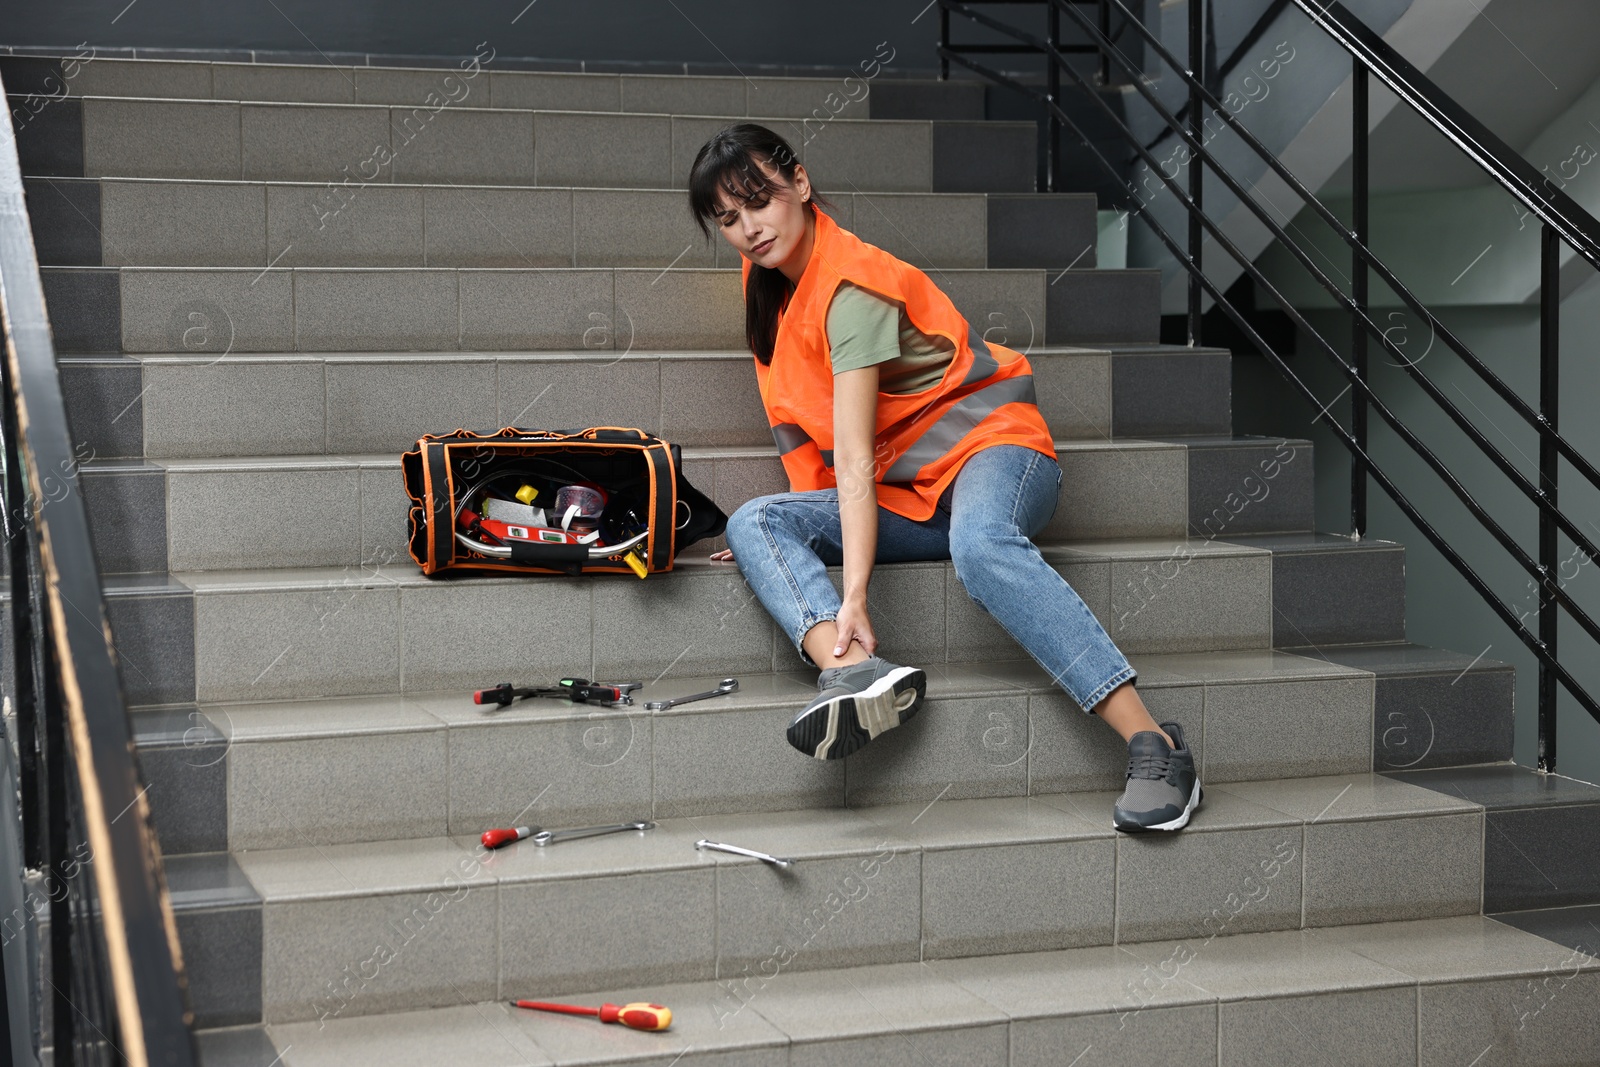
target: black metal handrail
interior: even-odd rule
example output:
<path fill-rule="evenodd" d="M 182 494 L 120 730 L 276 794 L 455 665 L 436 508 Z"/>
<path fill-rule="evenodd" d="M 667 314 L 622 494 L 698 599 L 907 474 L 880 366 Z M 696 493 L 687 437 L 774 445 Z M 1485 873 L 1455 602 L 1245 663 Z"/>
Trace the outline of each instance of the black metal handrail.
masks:
<path fill-rule="evenodd" d="M 14 665 L 6 690 L 13 707 L 20 776 L 20 812 L 9 789 L 0 796 L 1 830 L 9 847 L 20 829 L 23 862 L 36 876 L 22 891 L 30 924 L 48 896 L 50 975 L 41 1044 L 49 1044 L 55 1065 L 89 1062 L 187 1067 L 195 1063 L 175 925 L 115 663 L 71 438 L 23 189 L 14 128 L 9 114 L 0 126 L 0 313 L 7 350 L 0 366 L 0 436 L 3 440 L 3 495 Z M 8 1033 L 33 1036 L 41 1009 L 31 989 L 6 982 Z M 4 947 L 9 965 L 30 939 L 7 936 Z M 0 754 L 10 776 L 11 745 Z M 21 880 L 23 871 L 7 869 L 4 878 Z"/>
<path fill-rule="evenodd" d="M 1042 93 L 953 51 L 947 54 L 958 63 L 1044 103 L 1052 121 L 1067 124 L 1132 200 L 1141 219 L 1189 273 L 1189 338 L 1199 344 L 1202 300 L 1207 295 L 1308 401 L 1316 404 L 1315 394 L 1203 272 L 1200 243 L 1207 233 L 1349 379 L 1353 399 L 1351 431 L 1329 418 L 1330 429 L 1352 454 L 1351 528 L 1358 538 L 1366 529 L 1366 479 L 1374 480 L 1536 657 L 1539 664 L 1539 766 L 1553 771 L 1556 753 L 1555 706 L 1558 683 L 1599 721 L 1600 705 L 1560 662 L 1555 645 L 1559 610 L 1599 642 L 1600 626 L 1569 596 L 1556 577 L 1557 533 L 1565 533 L 1591 561 L 1600 560 L 1600 550 L 1556 504 L 1557 461 L 1565 458 L 1588 483 L 1600 489 L 1600 470 L 1556 430 L 1559 249 L 1563 240 L 1592 265 L 1600 267 L 1600 224 L 1336 2 L 1291 1 L 1352 57 L 1355 186 L 1354 225 L 1348 228 L 1222 105 L 1200 75 L 1205 40 L 1199 0 L 1191 0 L 1188 64 L 1178 61 L 1120 0 L 1106 0 L 1094 25 L 1065 0 L 1041 0 L 1078 23 L 1101 51 L 1103 61 L 1126 69 L 1135 87 L 1186 151 L 1187 188 L 1166 171 L 1051 42 L 1005 24 L 958 0 L 940 0 L 942 8 L 1034 48 L 1055 72 L 1064 71 L 1084 90 L 1185 211 L 1189 230 L 1186 249 L 1154 218 L 1135 188 L 1062 108 L 1059 93 Z M 1456 145 L 1543 224 L 1541 247 L 1541 382 L 1538 408 L 1532 407 L 1438 320 L 1370 249 L 1368 238 L 1368 75 L 1375 76 Z M 1367 381 L 1367 345 L 1372 337 L 1539 511 L 1539 558 L 1535 560 L 1497 522 L 1439 457 L 1379 398 Z M 1367 450 L 1367 411 L 1375 412 L 1434 473 L 1534 582 L 1541 593 L 1538 633 L 1532 633 L 1377 464 Z M 1540 481 L 1535 485 L 1455 406 L 1367 313 L 1367 272 L 1377 274 L 1540 438 Z M 1204 210 L 1201 193 L 1207 168 L 1352 318 L 1354 342 L 1350 363 L 1298 312 Z M 1202 113 L 1214 114 L 1350 247 L 1355 270 L 1350 294 L 1343 292 L 1205 146 Z M 1181 115 L 1174 115 L 1157 100 L 1141 71 L 1102 30 L 1114 8 L 1182 80 L 1190 98 Z"/>

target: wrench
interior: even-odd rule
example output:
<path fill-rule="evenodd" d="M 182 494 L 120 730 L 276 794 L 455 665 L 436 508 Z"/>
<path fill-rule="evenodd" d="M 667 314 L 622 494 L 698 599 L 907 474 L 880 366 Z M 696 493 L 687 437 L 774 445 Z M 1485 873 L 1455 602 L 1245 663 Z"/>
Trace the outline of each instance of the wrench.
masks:
<path fill-rule="evenodd" d="M 711 691 L 663 701 L 656 701 L 648 702 L 645 706 L 647 710 L 666 710 L 677 705 L 735 692 L 739 686 L 737 679 L 732 677 L 723 679 L 719 686 Z"/>
<path fill-rule="evenodd" d="M 707 839 L 703 839 L 696 843 L 696 848 L 700 850 L 708 849 L 745 856 L 763 861 L 782 869 L 786 869 L 794 865 L 794 860 L 777 857 L 729 844 L 714 842 Z"/>

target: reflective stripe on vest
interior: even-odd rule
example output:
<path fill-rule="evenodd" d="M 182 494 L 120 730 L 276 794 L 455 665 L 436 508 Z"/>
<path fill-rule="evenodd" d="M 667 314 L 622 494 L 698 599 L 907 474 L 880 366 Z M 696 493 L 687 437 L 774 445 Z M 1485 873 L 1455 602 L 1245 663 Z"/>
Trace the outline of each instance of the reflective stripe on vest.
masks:
<path fill-rule="evenodd" d="M 966 386 L 994 375 L 999 369 L 999 365 L 983 337 L 978 332 L 975 327 L 969 324 L 969 344 L 973 357 L 973 363 L 961 385 Z"/>
<path fill-rule="evenodd" d="M 787 423 L 771 426 L 780 457 L 805 445 L 814 443 L 812 438 L 796 424 Z M 829 468 L 833 467 L 833 449 L 819 449 L 824 466 Z"/>
<path fill-rule="evenodd" d="M 968 395 L 953 405 L 937 420 L 903 453 L 883 476 L 885 482 L 909 482 L 914 480 L 923 466 L 940 458 L 990 414 L 1003 405 L 1016 402 L 1036 403 L 1033 375 L 1029 374 L 1002 380 Z"/>
<path fill-rule="evenodd" d="M 969 323 L 969 345 L 973 354 L 973 363 L 961 385 L 966 386 L 994 375 L 999 369 L 999 364 L 981 335 Z M 926 457 L 922 446 L 931 434 L 943 432 L 939 429 L 958 409 L 963 412 L 976 411 L 979 407 L 967 404 L 988 391 L 980 390 L 956 405 L 930 429 L 929 433 L 913 445 L 892 470 L 900 470 L 909 456 L 914 460 L 918 469 L 937 456 Z M 772 432 L 780 457 L 813 441 L 797 423 L 783 423 L 771 427 Z M 979 415 L 980 419 L 1000 403 L 1008 403 L 1018 399 L 1034 400 L 1034 394 L 1030 376 L 1024 376 L 1027 380 L 1026 394 L 991 405 Z M 824 467 L 833 468 L 833 449 L 819 449 Z M 952 444 L 968 431 L 963 431 L 950 440 Z"/>
<path fill-rule="evenodd" d="M 811 437 L 795 423 L 785 423 L 771 426 L 780 457 L 812 441 Z"/>

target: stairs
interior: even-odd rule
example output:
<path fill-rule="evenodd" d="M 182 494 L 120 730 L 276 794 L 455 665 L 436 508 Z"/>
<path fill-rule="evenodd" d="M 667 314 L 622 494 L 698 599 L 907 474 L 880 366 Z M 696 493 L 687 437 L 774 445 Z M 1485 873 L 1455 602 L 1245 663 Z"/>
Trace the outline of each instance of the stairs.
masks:
<path fill-rule="evenodd" d="M 21 132 L 19 146 L 120 663 L 163 850 L 206 1064 L 807 1064 L 1317 1063 L 1593 1063 L 1600 946 L 1585 930 L 1600 893 L 1600 789 L 1511 766 L 1511 670 L 1495 661 L 1405 643 L 1403 547 L 1315 532 L 1309 443 L 1233 436 L 1228 352 L 1157 345 L 1159 272 L 1095 269 L 1093 198 L 1032 195 L 1032 125 L 978 122 L 958 90 L 901 81 L 817 129 L 804 158 L 847 226 L 928 270 L 990 338 L 1027 350 L 1064 471 L 1063 500 L 1039 544 L 1131 657 L 1153 712 L 1183 722 L 1200 758 L 1207 799 L 1188 831 L 1158 840 L 1115 835 L 1108 824 L 1125 748 L 1079 709 L 967 595 L 947 560 L 875 567 L 870 609 L 885 655 L 929 670 L 928 705 L 914 720 L 843 763 L 802 760 L 781 731 L 815 682 L 738 574 L 701 542 L 651 579 L 424 580 L 405 556 L 398 454 L 425 431 L 636 424 L 683 445 L 688 476 L 726 510 L 786 486 L 742 345 L 736 264 L 694 232 L 677 187 L 716 116 L 811 114 L 832 82 L 490 72 L 474 105 L 441 109 L 404 152 L 404 117 L 441 72 L 394 71 L 100 60 Z M 535 702 L 488 714 L 468 701 L 471 688 L 566 675 L 646 682 L 629 709 Z M 677 1021 L 664 1036 L 508 1008 L 514 996 L 669 1003 Z M 650 832 L 485 854 L 475 839 L 489 825 L 569 825 L 655 819 Z M 343 200 L 344 168 L 372 148 L 388 145 L 395 165 Z M 791 871 L 693 848 L 701 837 L 797 859 Z M 652 714 L 643 702 L 702 691 L 734 674 L 739 693 Z M 15 97 L 44 61 L 9 58 L 0 67 Z"/>

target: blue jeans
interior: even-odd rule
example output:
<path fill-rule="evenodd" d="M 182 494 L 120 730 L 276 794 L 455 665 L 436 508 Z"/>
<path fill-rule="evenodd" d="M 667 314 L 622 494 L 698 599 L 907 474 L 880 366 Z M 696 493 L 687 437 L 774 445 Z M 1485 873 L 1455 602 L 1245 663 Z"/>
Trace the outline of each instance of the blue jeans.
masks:
<path fill-rule="evenodd" d="M 1031 538 L 1046 526 L 1056 510 L 1062 471 L 1055 459 L 1023 446 L 997 444 L 970 456 L 928 520 L 916 522 L 880 507 L 876 563 L 950 559 L 969 596 L 992 617 L 1055 679 L 1086 712 L 1136 673 L 1073 588 L 1046 562 Z M 746 580 L 808 665 L 818 666 L 803 649 L 802 638 L 816 623 L 837 618 L 841 602 L 825 567 L 842 565 L 842 533 L 836 488 L 761 496 L 741 505 L 729 519 L 725 537 Z"/>

